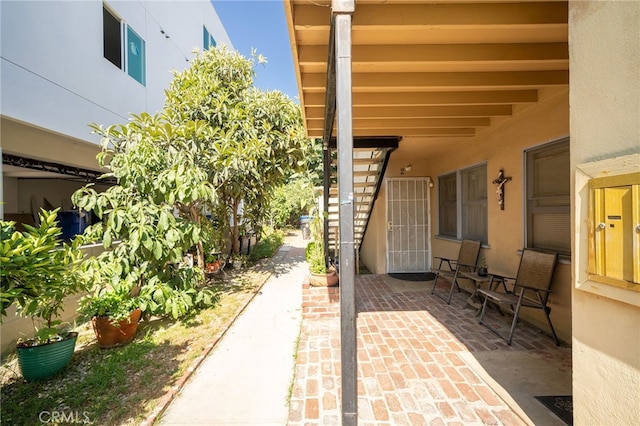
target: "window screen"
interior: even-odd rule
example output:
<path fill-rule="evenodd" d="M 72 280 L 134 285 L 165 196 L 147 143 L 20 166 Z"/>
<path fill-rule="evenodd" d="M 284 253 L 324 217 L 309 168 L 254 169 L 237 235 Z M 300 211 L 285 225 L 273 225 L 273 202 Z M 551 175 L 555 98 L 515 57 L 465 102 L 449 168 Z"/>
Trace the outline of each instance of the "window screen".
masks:
<path fill-rule="evenodd" d="M 570 254 L 571 235 L 570 216 L 570 173 L 569 140 L 565 139 L 526 152 L 527 194 L 527 247 L 553 250 L 563 254 Z"/>
<path fill-rule="evenodd" d="M 103 6 L 103 56 L 116 66 L 122 69 L 122 63 L 121 24 L 119 20 L 114 16 Z"/>
<path fill-rule="evenodd" d="M 462 239 L 470 239 L 479 240 L 484 243 L 488 243 L 487 196 L 487 172 L 486 165 L 483 165 L 467 169 L 461 171 L 462 187 Z"/>
<path fill-rule="evenodd" d="M 457 184 L 456 173 L 451 174 L 439 177 L 438 181 L 439 199 L 439 234 L 445 236 L 457 238 Z"/>

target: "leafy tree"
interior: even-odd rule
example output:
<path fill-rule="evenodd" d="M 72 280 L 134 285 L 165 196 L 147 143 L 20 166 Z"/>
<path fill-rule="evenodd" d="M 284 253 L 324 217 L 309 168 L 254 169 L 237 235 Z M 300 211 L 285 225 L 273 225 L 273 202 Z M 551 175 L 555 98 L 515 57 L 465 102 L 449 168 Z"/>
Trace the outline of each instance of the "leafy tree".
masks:
<path fill-rule="evenodd" d="M 304 134 L 299 106 L 279 91 L 263 92 L 252 87 L 255 62 L 264 62 L 264 57 L 254 55 L 250 60 L 223 47 L 206 51 L 197 55 L 189 69 L 177 74 L 168 90 L 165 111 L 170 122 L 182 122 L 188 119 L 207 123 L 200 139 L 205 142 L 200 152 L 199 164 L 208 173 L 210 181 L 216 189 L 217 198 L 212 210 L 220 227 L 229 230 L 232 252 L 239 253 L 238 237 L 243 224 L 258 230 L 260 222 L 268 215 L 268 200 L 274 189 L 281 185 L 290 174 L 304 167 L 305 154 L 308 144 Z"/>
<path fill-rule="evenodd" d="M 85 264 L 85 268 L 95 284 L 102 286 L 114 285 L 114 281 L 127 283 L 133 291 L 140 292 L 141 308 L 148 313 L 170 315 L 175 318 L 186 315 L 191 309 L 214 299 L 206 290 L 197 290 L 196 286 L 203 274 L 192 268 L 176 268 L 189 248 L 201 244 L 201 231 L 196 213 L 191 217 L 176 216 L 173 212 L 177 209 L 191 213 L 212 200 L 214 191 L 205 174 L 192 164 L 193 151 L 188 148 L 198 130 L 198 123 L 192 122 L 171 126 L 159 115 L 154 117 L 144 113 L 133 117 L 129 124 L 105 128 L 94 126 L 94 130 L 102 135 L 102 151 L 98 157 L 100 165 L 109 169 L 108 176 L 116 177 L 117 183 L 100 194 L 87 185 L 72 196 L 75 205 L 86 210 L 91 210 L 103 221 L 88 228 L 84 235 L 93 241 L 102 240 L 104 247 L 109 249 Z M 117 240 L 121 241 L 117 246 L 112 243 Z"/>
<path fill-rule="evenodd" d="M 310 180 L 313 186 L 322 186 L 324 179 L 324 173 L 323 175 L 324 167 L 324 155 L 322 139 L 315 139 L 310 142 L 310 146 L 306 158 L 306 178 Z"/>
<path fill-rule="evenodd" d="M 312 183 L 308 176 L 298 176 L 275 190 L 270 202 L 270 216 L 274 226 L 278 227 L 291 226 L 298 226 L 299 217 L 303 215 L 307 215 L 315 202 Z"/>
<path fill-rule="evenodd" d="M 102 240 L 105 247 L 112 248 L 87 264 L 87 272 L 94 275 L 97 282 L 107 283 L 116 279 L 129 283 L 132 289 L 140 292 L 142 308 L 151 313 L 181 316 L 197 305 L 211 300 L 208 294 L 195 288 L 203 277 L 204 259 L 203 239 L 211 246 L 210 237 L 201 233 L 210 227 L 204 220 L 210 212 L 223 232 L 229 229 L 234 253 L 238 252 L 240 208 L 244 204 L 243 218 L 255 226 L 265 214 L 270 193 L 293 172 L 302 168 L 306 146 L 299 107 L 281 92 L 262 92 L 252 87 L 255 61 L 264 61 L 259 55 L 249 60 L 225 48 L 199 52 L 188 70 L 175 73 L 174 80 L 166 91 L 166 105 L 156 116 L 145 113 L 134 115 L 128 124 L 104 127 L 94 125 L 92 129 L 103 136 L 99 164 L 109 170 L 108 175 L 116 178 L 118 184 L 99 194 L 88 185 L 73 195 L 74 204 L 95 213 L 103 222 L 88 229 L 87 235 L 94 240 Z M 192 268 L 176 268 L 186 251 L 194 246 L 197 250 L 199 271 Z M 114 240 L 120 240 L 120 245 L 112 246 Z"/>

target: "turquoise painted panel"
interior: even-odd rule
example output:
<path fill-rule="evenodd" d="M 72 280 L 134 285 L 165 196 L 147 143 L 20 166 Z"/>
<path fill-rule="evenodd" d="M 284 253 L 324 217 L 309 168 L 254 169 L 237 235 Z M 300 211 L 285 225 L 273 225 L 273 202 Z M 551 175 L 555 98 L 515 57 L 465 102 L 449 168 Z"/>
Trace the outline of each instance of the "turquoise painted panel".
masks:
<path fill-rule="evenodd" d="M 143 85 L 147 84 L 145 76 L 146 72 L 145 67 L 145 41 L 127 25 L 127 55 L 128 65 L 127 70 L 129 75 Z"/>

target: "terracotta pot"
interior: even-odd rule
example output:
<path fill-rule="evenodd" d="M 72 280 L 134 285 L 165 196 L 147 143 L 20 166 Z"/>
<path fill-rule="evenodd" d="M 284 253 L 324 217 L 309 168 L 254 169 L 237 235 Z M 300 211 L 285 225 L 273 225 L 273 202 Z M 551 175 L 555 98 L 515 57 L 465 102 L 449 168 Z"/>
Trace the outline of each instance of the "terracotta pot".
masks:
<path fill-rule="evenodd" d="M 136 309 L 131 314 L 129 319 L 119 321 L 119 326 L 113 325 L 109 317 L 93 317 L 92 322 L 93 328 L 97 338 L 98 343 L 101 348 L 111 348 L 121 346 L 127 344 L 132 341 L 136 334 L 137 329 L 141 314 L 141 309 Z"/>
<path fill-rule="evenodd" d="M 328 273 L 320 274 L 310 273 L 310 285 L 316 287 L 330 287 L 338 285 L 339 281 L 339 275 L 334 271 L 329 271 Z"/>
<path fill-rule="evenodd" d="M 220 262 L 218 261 L 214 261 L 216 262 L 211 262 L 206 264 L 206 272 L 209 273 L 217 273 L 220 269 Z"/>

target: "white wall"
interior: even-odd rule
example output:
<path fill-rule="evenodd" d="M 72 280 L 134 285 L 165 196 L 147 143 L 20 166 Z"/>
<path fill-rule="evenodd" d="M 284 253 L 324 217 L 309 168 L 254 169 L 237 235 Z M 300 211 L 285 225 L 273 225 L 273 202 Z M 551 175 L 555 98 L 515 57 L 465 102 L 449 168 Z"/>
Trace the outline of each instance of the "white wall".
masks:
<path fill-rule="evenodd" d="M 93 122 L 107 125 L 126 121 L 130 113 L 155 112 L 161 107 L 164 100 L 164 91 L 171 79 L 170 69 L 185 69 L 193 48 L 202 48 L 202 28 L 205 24 L 219 43 L 231 44 L 209 0 L 185 1 L 119 1 L 107 2 L 110 8 L 146 41 L 146 88 L 103 57 L 102 2 L 94 0 L 80 1 L 1 1 L 1 55 L 2 115 L 73 137 L 97 142 L 97 137 L 90 135 L 87 124 Z"/>

